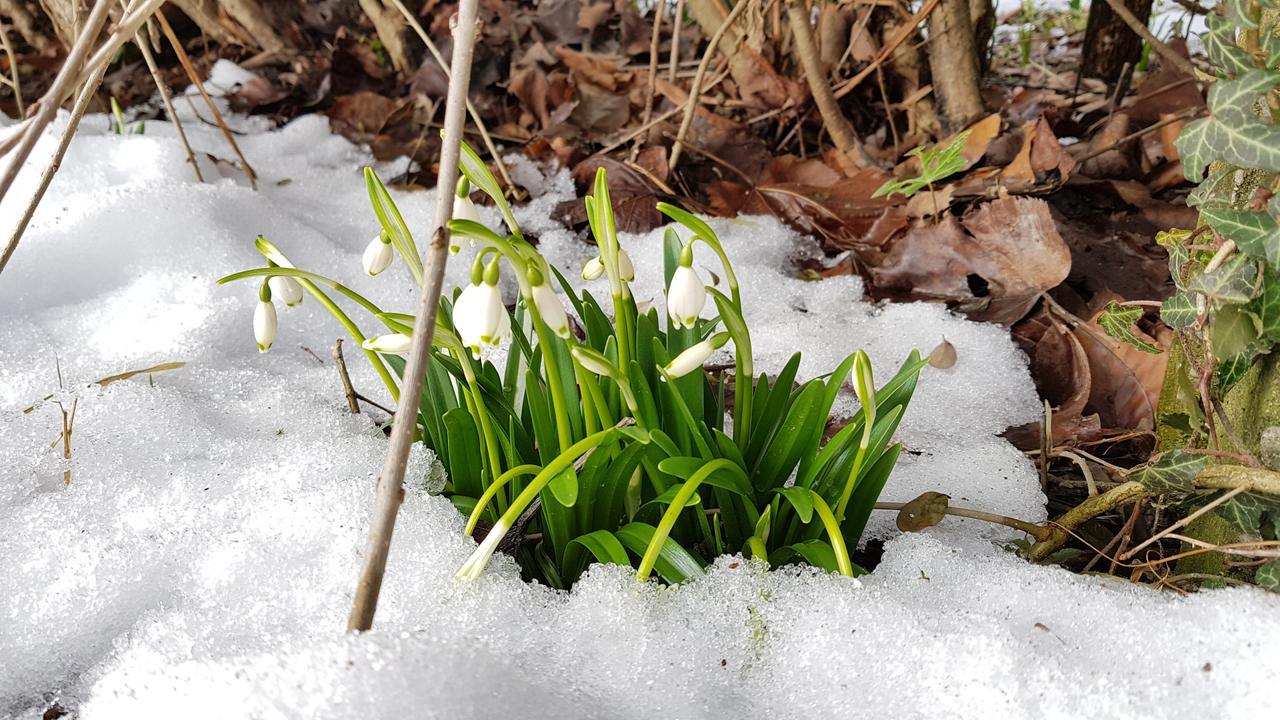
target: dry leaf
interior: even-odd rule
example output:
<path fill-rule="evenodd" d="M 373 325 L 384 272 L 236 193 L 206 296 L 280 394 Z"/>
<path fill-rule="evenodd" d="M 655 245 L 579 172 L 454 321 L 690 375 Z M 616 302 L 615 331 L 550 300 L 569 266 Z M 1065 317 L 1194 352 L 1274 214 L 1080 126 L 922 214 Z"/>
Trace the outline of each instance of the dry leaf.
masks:
<path fill-rule="evenodd" d="M 938 524 L 945 518 L 949 503 L 949 496 L 941 493 L 929 491 L 906 503 L 897 515 L 896 524 L 898 529 L 904 532 L 918 532 Z"/>

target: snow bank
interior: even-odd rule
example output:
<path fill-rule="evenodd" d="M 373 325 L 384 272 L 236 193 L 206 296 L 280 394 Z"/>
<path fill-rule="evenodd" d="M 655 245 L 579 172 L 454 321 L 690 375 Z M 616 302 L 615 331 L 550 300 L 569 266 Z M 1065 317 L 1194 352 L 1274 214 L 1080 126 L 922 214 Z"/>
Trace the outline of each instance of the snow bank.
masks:
<path fill-rule="evenodd" d="M 440 480 L 427 452 L 416 453 L 374 632 L 356 639 L 342 636 L 385 441 L 369 417 L 348 417 L 329 354 L 338 327 L 314 301 L 281 312 L 281 332 L 271 353 L 258 355 L 251 333 L 252 285 L 214 287 L 216 277 L 261 263 L 251 239 L 262 232 L 299 265 L 349 282 L 387 308 L 411 308 L 415 289 L 401 266 L 373 281 L 361 276 L 359 255 L 376 228 L 359 174 L 367 155 L 329 132 L 324 118 L 305 117 L 277 131 L 247 130 L 240 143 L 261 177 L 258 193 L 221 157 L 231 157 L 215 129 L 188 124 L 210 184 L 196 184 L 168 124 L 151 122 L 144 136 L 111 136 L 107 118 L 89 117 L 0 285 L 0 587 L 0 714 L 35 718 L 54 701 L 89 718 L 189 717 L 678 717 L 1022 717 L 1253 716 L 1262 712 L 1280 675 L 1280 599 L 1252 590 L 1205 593 L 1186 599 L 1026 564 L 1001 549 L 1007 530 L 951 519 L 922 535 L 892 538 L 881 567 L 862 583 L 795 569 L 765 574 L 733 557 L 721 560 L 706 580 L 674 589 L 635 585 L 624 570 L 597 566 L 572 594 L 522 584 L 511 560 L 498 557 L 478 583 L 459 585 L 451 575 L 473 547 L 450 503 L 425 491 Z M 966 322 L 935 306 L 863 304 L 856 279 L 802 282 L 791 275 L 788 259 L 815 249 L 768 218 L 717 222 L 744 283 L 759 368 L 776 369 L 802 347 L 805 375 L 823 374 L 858 346 L 866 348 L 885 378 L 912 347 L 927 352 L 945 336 L 958 350 L 954 369 L 926 371 L 899 435 L 909 447 L 885 497 L 904 501 L 927 489 L 948 492 L 956 503 L 1035 520 L 1044 516 L 1033 467 L 996 433 L 1035 416 L 1037 405 L 1024 361 L 1001 328 Z M 570 275 L 592 250 L 548 219 L 550 207 L 573 189 L 564 172 L 530 183 L 546 191 L 517 214 Z M 55 356 L 78 403 L 70 486 L 62 486 L 64 464 L 49 445 L 61 428 L 56 405 L 21 410 L 56 389 Z M 622 239 L 639 266 L 638 299 L 657 298 L 658 233 Z M 86 389 L 98 377 L 177 359 L 189 364 L 177 371 Z M 411 227 L 428 226 L 432 192 L 395 193 Z M 53 144 L 50 134 L 12 193 L 26 198 Z M 364 393 L 378 395 L 376 378 L 349 348 L 354 381 Z M 893 518 L 877 512 L 869 532 L 889 538 Z M 5 203 L 0 224 L 11 228 L 22 203 Z M 465 277 L 466 261 L 450 265 L 454 283 Z"/>

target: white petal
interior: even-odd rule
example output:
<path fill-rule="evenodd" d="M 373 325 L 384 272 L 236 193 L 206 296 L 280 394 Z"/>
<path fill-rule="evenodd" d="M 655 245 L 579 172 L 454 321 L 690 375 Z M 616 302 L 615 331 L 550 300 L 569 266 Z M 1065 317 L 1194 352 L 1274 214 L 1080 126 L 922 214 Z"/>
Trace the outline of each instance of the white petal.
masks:
<path fill-rule="evenodd" d="M 482 299 L 480 286 L 468 284 L 459 296 L 454 305 L 452 318 L 456 330 L 464 345 L 474 349 L 480 345 L 483 326 L 480 317 Z"/>
<path fill-rule="evenodd" d="M 477 579 L 496 550 L 498 545 L 506 534 L 509 528 L 500 520 L 493 525 L 485 538 L 459 570 L 456 576 L 472 580 Z"/>
<path fill-rule="evenodd" d="M 667 296 L 668 313 L 675 326 L 681 328 L 692 327 L 700 315 L 706 302 L 706 289 L 696 271 L 690 267 L 680 266 L 674 272 Z"/>
<path fill-rule="evenodd" d="M 635 277 L 635 270 L 633 262 L 625 250 L 619 247 L 619 271 L 621 275 L 621 279 L 628 282 L 634 281 Z"/>
<path fill-rule="evenodd" d="M 590 259 L 583 267 L 582 272 L 582 276 L 584 280 L 594 280 L 603 275 L 605 269 L 601 260 L 598 256 Z"/>
<path fill-rule="evenodd" d="M 710 356 L 714 352 L 714 348 L 710 340 L 705 340 L 688 348 L 679 354 L 665 369 L 666 374 L 674 378 L 681 377 L 701 368 L 703 364 Z"/>
<path fill-rule="evenodd" d="M 256 341 L 260 352 L 266 352 L 272 345 L 276 336 L 278 326 L 276 310 L 272 302 L 260 300 L 255 309 L 253 324 Z"/>
<path fill-rule="evenodd" d="M 412 337 L 401 333 L 390 333 L 365 340 L 361 345 L 364 349 L 384 354 L 395 354 L 402 355 L 408 353 L 412 343 Z"/>
<path fill-rule="evenodd" d="M 568 338 L 570 332 L 568 318 L 562 303 L 550 285 L 544 284 L 533 287 L 532 295 L 534 303 L 543 321 L 554 333 L 563 338 Z"/>
<path fill-rule="evenodd" d="M 458 197 L 455 195 L 452 214 L 452 219 L 459 220 L 467 220 L 479 223 L 482 223 L 476 205 L 471 201 L 469 197 Z"/>
<path fill-rule="evenodd" d="M 383 271 L 390 265 L 394 258 L 394 253 L 390 243 L 383 243 L 380 237 L 375 237 L 365 249 L 362 259 L 364 270 L 371 276 L 375 276 Z"/>
<path fill-rule="evenodd" d="M 301 286 L 294 278 L 283 276 L 270 277 L 268 283 L 274 297 L 281 299 L 287 306 L 291 307 L 296 306 L 302 302 L 303 298 L 303 291 Z"/>

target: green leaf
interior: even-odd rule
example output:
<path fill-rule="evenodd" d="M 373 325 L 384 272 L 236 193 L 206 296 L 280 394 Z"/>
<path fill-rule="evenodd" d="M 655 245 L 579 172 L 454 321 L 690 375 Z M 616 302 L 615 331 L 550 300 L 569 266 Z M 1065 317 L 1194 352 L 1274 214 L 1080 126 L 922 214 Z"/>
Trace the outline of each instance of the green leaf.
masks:
<path fill-rule="evenodd" d="M 1280 342 L 1280 273 L 1269 267 L 1264 273 L 1264 279 L 1261 293 L 1249 307 L 1258 319 L 1259 328 L 1262 335 L 1267 341 L 1273 343 Z"/>
<path fill-rule="evenodd" d="M 873 193 L 873 198 L 899 194 L 909 197 L 925 187 L 964 169 L 968 163 L 962 154 L 970 132 L 967 130 L 956 135 L 946 146 L 918 146 L 907 154 L 918 157 L 921 165 L 921 174 L 915 178 L 893 179 L 885 183 Z"/>
<path fill-rule="evenodd" d="M 808 564 L 833 574 L 839 572 L 835 554 L 831 547 L 826 541 L 818 539 L 812 539 L 782 547 L 772 553 L 769 559 L 772 565 L 784 565 L 798 557 Z"/>
<path fill-rule="evenodd" d="M 1188 284 L 1188 290 L 1200 293 L 1219 303 L 1246 303 L 1257 294 L 1259 277 L 1257 263 L 1246 255 L 1235 255 L 1213 271 L 1200 274 Z"/>
<path fill-rule="evenodd" d="M 449 479 L 456 491 L 466 495 L 478 497 L 483 493 L 481 474 L 481 463 L 482 453 L 478 433 L 470 413 L 465 408 L 456 408 L 443 414 L 443 420 L 449 449 L 448 454 L 450 462 L 448 467 Z"/>
<path fill-rule="evenodd" d="M 476 152 L 465 143 L 461 143 L 460 170 L 470 182 L 479 188 L 494 201 L 505 220 L 512 234 L 523 239 L 521 231 L 497 181 L 486 165 Z"/>
<path fill-rule="evenodd" d="M 1228 521 L 1236 531 L 1251 537 L 1259 537 L 1261 530 L 1260 524 L 1264 506 L 1251 493 L 1243 493 L 1232 498 L 1215 509 L 1217 514 Z"/>
<path fill-rule="evenodd" d="M 1208 457 L 1201 455 L 1196 455 L 1177 450 L 1172 450 L 1161 455 L 1153 462 L 1131 472 L 1130 477 L 1141 484 L 1164 504 L 1178 501 L 1193 491 L 1193 479 L 1208 465 Z"/>
<path fill-rule="evenodd" d="M 703 479 L 705 483 L 749 498 L 753 494 L 745 473 L 739 466 L 722 466 Z M 687 480 L 709 463 L 705 458 L 685 457 L 670 457 L 659 462 L 658 469 L 681 480 Z"/>
<path fill-rule="evenodd" d="M 1256 30 L 1259 26 L 1259 9 L 1254 6 L 1251 0 L 1224 0 L 1221 5 L 1225 8 L 1229 22 L 1246 30 Z"/>
<path fill-rule="evenodd" d="M 1107 335 L 1133 346 L 1145 352 L 1159 354 L 1161 349 L 1139 338 L 1133 330 L 1133 326 L 1143 313 L 1142 308 L 1122 306 L 1111 300 L 1098 317 L 1097 322 Z"/>
<path fill-rule="evenodd" d="M 1280 259 L 1280 231 L 1275 220 L 1269 214 L 1262 212 L 1212 209 L 1204 209 L 1201 216 L 1217 232 L 1224 237 L 1235 242 L 1241 251 L 1256 258 L 1275 263 Z"/>
<path fill-rule="evenodd" d="M 1226 73 L 1229 78 L 1243 75 L 1255 68 L 1252 57 L 1236 43 L 1236 29 L 1234 25 L 1211 13 L 1206 20 L 1210 31 L 1201 36 L 1212 65 Z"/>
<path fill-rule="evenodd" d="M 1265 70 L 1253 70 L 1238 78 L 1216 82 L 1210 89 L 1207 99 L 1214 115 L 1188 124 L 1175 142 L 1180 154 L 1188 179 L 1199 182 L 1211 162 L 1218 160 L 1244 167 L 1280 172 L 1280 129 L 1266 123 L 1257 116 L 1255 108 L 1257 99 L 1280 82 L 1280 74 Z"/>
<path fill-rule="evenodd" d="M 373 209 L 382 227 L 383 231 L 387 233 L 396 249 L 405 261 L 415 279 L 420 285 L 423 279 L 423 268 L 420 254 L 409 229 L 385 186 L 372 168 L 365 167 L 366 187 Z"/>
<path fill-rule="evenodd" d="M 789 501 L 796 511 L 798 517 L 803 524 L 808 524 L 811 520 L 814 512 L 813 491 L 807 488 L 794 486 L 776 489 L 775 491 Z"/>
<path fill-rule="evenodd" d="M 653 568 L 666 582 L 674 584 L 705 575 L 701 562 L 673 539 L 669 537 L 664 542 Z M 656 530 L 653 526 L 640 522 L 631 522 L 615 532 L 617 539 L 632 552 L 639 556 L 643 556 Z"/>
<path fill-rule="evenodd" d="M 566 507 L 573 507 L 578 500 L 579 484 L 578 477 L 572 468 L 568 468 L 551 480 L 548 486 L 551 491 L 559 502 Z"/>
<path fill-rule="evenodd" d="M 642 507 L 647 507 L 653 505 L 657 505 L 670 506 L 674 501 L 676 496 L 681 490 L 681 485 L 673 485 L 653 499 L 645 503 Z M 686 508 L 695 506 L 701 502 L 700 496 L 695 491 L 685 502 L 684 507 Z"/>
<path fill-rule="evenodd" d="M 606 530 L 596 530 L 596 531 L 580 536 L 570 542 L 566 551 L 565 564 L 571 566 L 576 565 L 580 560 L 580 554 L 584 549 L 592 554 L 598 562 L 626 566 L 631 564 L 630 559 L 623 545 L 614 534 Z"/>
<path fill-rule="evenodd" d="M 1199 316 L 1194 296 L 1187 292 L 1181 292 L 1165 300 L 1162 304 L 1160 311 L 1160 317 L 1170 328 L 1176 331 L 1184 331 L 1193 326 Z"/>
<path fill-rule="evenodd" d="M 1269 562 L 1262 566 L 1256 571 L 1254 581 L 1257 586 L 1263 589 L 1275 592 L 1280 592 L 1280 558 Z"/>

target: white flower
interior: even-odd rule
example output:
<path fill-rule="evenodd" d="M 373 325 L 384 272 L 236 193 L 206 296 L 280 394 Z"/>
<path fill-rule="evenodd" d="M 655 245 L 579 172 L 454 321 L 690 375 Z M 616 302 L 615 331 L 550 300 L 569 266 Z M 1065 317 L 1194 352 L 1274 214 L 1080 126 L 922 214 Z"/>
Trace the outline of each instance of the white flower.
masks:
<path fill-rule="evenodd" d="M 294 278 L 285 276 L 274 276 L 269 279 L 268 283 L 272 291 L 273 295 L 278 296 L 287 306 L 292 307 L 299 305 L 303 300 L 303 291 L 301 286 Z"/>
<path fill-rule="evenodd" d="M 260 299 L 254 314 L 253 325 L 256 341 L 260 352 L 266 352 L 271 346 L 276 336 L 278 326 L 276 310 L 273 303 L 268 299 Z"/>
<path fill-rule="evenodd" d="M 618 375 L 618 371 L 606 357 L 597 351 L 581 346 L 574 346 L 571 350 L 571 354 L 584 369 L 594 374 L 615 379 Z"/>
<path fill-rule="evenodd" d="M 470 580 L 474 580 L 478 578 L 500 542 L 506 534 L 508 529 L 505 523 L 500 518 L 492 527 L 484 539 L 455 575 Z"/>
<path fill-rule="evenodd" d="M 491 285 L 486 278 L 478 284 L 468 285 L 457 299 L 453 311 L 453 322 L 463 345 L 471 349 L 473 354 L 478 358 L 484 348 L 497 346 L 511 335 L 510 319 L 502 300 L 496 281 Z"/>
<path fill-rule="evenodd" d="M 542 320 L 554 333 L 562 338 L 568 338 L 570 334 L 570 328 L 568 318 L 561 301 L 549 284 L 544 281 L 540 284 L 534 285 L 531 292 L 533 302 Z"/>
<path fill-rule="evenodd" d="M 674 272 L 667 295 L 667 307 L 669 316 L 676 328 L 692 328 L 698 319 L 706 302 L 707 293 L 704 285 L 694 269 L 682 263 Z"/>
<path fill-rule="evenodd" d="M 635 268 L 633 263 L 626 251 L 619 246 L 618 250 L 619 270 L 621 277 L 620 279 L 626 282 L 631 282 L 635 280 Z"/>
<path fill-rule="evenodd" d="M 468 220 L 478 223 L 482 223 L 476 206 L 469 196 L 459 196 L 455 194 L 452 213 L 452 219 L 457 220 Z"/>
<path fill-rule="evenodd" d="M 602 276 L 605 269 L 601 260 L 598 256 L 592 258 L 584 264 L 582 271 L 582 278 L 585 280 L 594 280 Z"/>
<path fill-rule="evenodd" d="M 372 276 L 376 276 L 390 266 L 394 258 L 394 253 L 388 236 L 384 233 L 379 233 L 368 245 L 364 251 L 362 259 L 365 272 Z"/>
<path fill-rule="evenodd" d="M 663 370 L 662 380 L 681 377 L 701 368 L 703 364 L 714 352 L 725 344 L 729 338 L 729 334 L 721 332 L 686 349 L 670 362 Z"/>
<path fill-rule="evenodd" d="M 408 353 L 412 343 L 412 336 L 400 333 L 391 333 L 367 339 L 361 344 L 364 349 L 383 354 L 391 354 L 402 355 Z"/>

